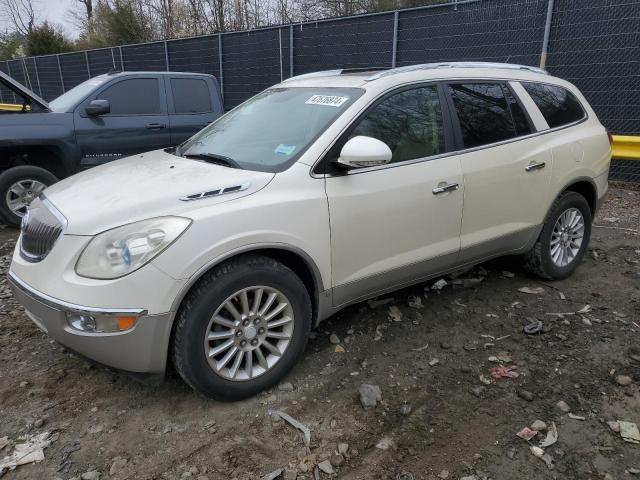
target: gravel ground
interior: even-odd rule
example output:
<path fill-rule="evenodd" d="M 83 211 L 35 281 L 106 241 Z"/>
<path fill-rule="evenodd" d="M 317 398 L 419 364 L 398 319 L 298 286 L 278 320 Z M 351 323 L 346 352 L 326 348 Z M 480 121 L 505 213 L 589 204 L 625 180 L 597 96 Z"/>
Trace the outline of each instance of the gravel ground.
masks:
<path fill-rule="evenodd" d="M 3 279 L 0 288 L 0 448 L 6 435 L 9 444 L 0 450 L 0 460 L 27 437 L 49 432 L 51 441 L 40 463 L 23 465 L 5 474 L 7 479 L 257 479 L 279 468 L 288 469 L 283 479 L 314 479 L 314 466 L 320 465 L 319 478 L 364 479 L 626 479 L 640 474 L 640 445 L 625 442 L 607 421 L 640 422 L 640 344 L 640 192 L 613 188 L 596 222 L 588 256 L 573 278 L 553 283 L 542 282 L 521 271 L 517 259 L 506 258 L 484 264 L 438 290 L 430 289 L 434 281 L 394 293 L 389 304 L 362 303 L 348 308 L 320 326 L 299 365 L 280 386 L 253 399 L 231 404 L 215 403 L 193 392 L 174 376 L 158 387 L 144 385 L 121 373 L 80 360 L 40 332 L 14 303 Z M 558 441 L 543 451 L 530 449 L 548 436 L 543 428 L 529 443 L 515 434 L 538 419 L 557 428 Z M 281 409 L 311 429 L 308 449 L 300 432 L 270 411 Z M 0 255 L 10 255 L 16 236 L 15 231 L 1 230 Z M 377 406 L 364 409 L 358 392 L 362 384 L 376 385 L 365 399 Z M 523 326 L 537 320 L 544 322 L 542 334 L 524 335 Z M 493 373 L 519 376 L 494 379 L 490 369 L 505 366 Z M 9 256 L 0 260 L 1 271 L 8 269 Z"/>

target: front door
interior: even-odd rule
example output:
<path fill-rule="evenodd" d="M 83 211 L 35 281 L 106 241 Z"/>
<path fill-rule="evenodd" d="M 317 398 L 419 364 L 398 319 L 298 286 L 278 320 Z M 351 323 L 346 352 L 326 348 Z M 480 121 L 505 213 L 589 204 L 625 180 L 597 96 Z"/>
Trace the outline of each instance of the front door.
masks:
<path fill-rule="evenodd" d="M 431 84 L 390 93 L 375 104 L 361 117 L 336 146 L 357 135 L 374 137 L 386 143 L 393 152 L 392 162 L 386 166 L 352 170 L 342 173 L 327 174 L 326 183 L 331 229 L 332 279 L 335 306 L 414 282 L 455 263 L 460 249 L 460 229 L 464 188 L 460 164 L 456 156 L 446 156 L 451 144 L 445 124 L 439 86 Z"/>
<path fill-rule="evenodd" d="M 171 143 L 165 91 L 160 79 L 152 75 L 120 79 L 110 83 L 82 104 L 75 113 L 76 138 L 82 154 L 81 168 L 106 162 L 127 156 L 168 147 Z M 110 102 L 110 112 L 99 116 L 88 116 L 84 110 L 87 103 L 95 99 L 104 99 Z"/>

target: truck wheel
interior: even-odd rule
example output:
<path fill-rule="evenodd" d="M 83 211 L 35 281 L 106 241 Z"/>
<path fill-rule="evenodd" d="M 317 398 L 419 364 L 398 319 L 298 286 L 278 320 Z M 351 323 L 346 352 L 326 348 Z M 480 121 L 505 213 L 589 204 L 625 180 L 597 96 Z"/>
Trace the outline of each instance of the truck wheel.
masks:
<path fill-rule="evenodd" d="M 19 227 L 23 216 L 26 214 L 27 208 L 31 201 L 38 196 L 41 191 L 58 180 L 51 172 L 39 167 L 28 165 L 11 167 L 0 175 L 0 220 L 12 227 Z"/>
<path fill-rule="evenodd" d="M 573 273 L 583 258 L 587 250 L 590 237 L 592 222 L 592 214 L 587 200 L 580 194 L 570 191 L 566 191 L 559 196 L 552 205 L 538 239 L 531 251 L 525 254 L 525 268 L 532 273 L 544 279 L 555 280 L 566 278 Z"/>
<path fill-rule="evenodd" d="M 225 401 L 238 400 L 252 396 L 278 383 L 294 365 L 304 351 L 311 325 L 311 304 L 307 290 L 298 276 L 286 266 L 268 257 L 252 255 L 225 262 L 204 276 L 190 292 L 179 311 L 174 330 L 172 351 L 174 368 L 191 387 L 212 398 Z"/>

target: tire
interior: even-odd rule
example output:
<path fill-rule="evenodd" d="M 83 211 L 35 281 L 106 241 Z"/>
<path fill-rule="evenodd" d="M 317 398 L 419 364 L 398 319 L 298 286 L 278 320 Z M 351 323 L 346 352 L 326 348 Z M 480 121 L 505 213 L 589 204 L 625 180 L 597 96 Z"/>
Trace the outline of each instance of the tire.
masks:
<path fill-rule="evenodd" d="M 29 165 L 12 167 L 0 174 L 0 220 L 12 227 L 19 227 L 28 205 L 43 189 L 57 182 L 58 179 L 50 172 L 42 168 Z M 28 188 L 30 184 L 33 189 L 25 190 L 23 196 L 17 195 L 15 186 L 22 184 L 23 189 Z M 16 211 L 15 206 L 25 205 Z"/>
<path fill-rule="evenodd" d="M 271 258 L 255 255 L 248 255 L 222 264 L 204 276 L 191 290 L 180 308 L 173 331 L 171 351 L 174 368 L 189 386 L 215 400 L 232 401 L 247 398 L 275 385 L 289 372 L 304 351 L 311 326 L 312 310 L 309 295 L 302 281 L 292 270 Z M 264 308 L 273 293 L 276 298 L 263 316 L 253 314 Z M 267 343 L 282 351 L 279 357 L 266 347 Z M 270 319 L 264 318 L 284 305 L 283 311 Z M 230 302 L 241 317 L 236 317 L 226 306 Z M 285 322 L 282 326 L 265 328 L 265 322 L 269 325 Z M 244 352 L 234 372 L 240 349 Z M 219 350 L 231 341 L 233 346 Z M 216 339 L 204 340 L 211 335 L 217 335 Z M 242 291 L 246 292 L 246 301 L 242 301 Z M 224 361 L 231 351 L 232 355 L 225 365 Z M 217 350 L 221 351 L 210 358 L 209 354 Z M 258 349 L 262 353 L 262 363 L 259 358 Z M 282 338 L 270 337 L 275 334 Z M 259 308 L 255 308 L 257 298 Z M 265 363 L 270 368 L 262 368 Z"/>
<path fill-rule="evenodd" d="M 576 269 L 582 260 L 588 248 L 592 225 L 592 215 L 590 207 L 586 199 L 578 193 L 570 191 L 565 191 L 553 203 L 548 213 L 542 230 L 533 248 L 524 255 L 524 267 L 530 272 L 544 279 L 551 280 L 563 279 L 571 275 Z M 574 242 L 568 245 L 570 253 L 565 248 L 564 257 L 562 251 L 556 259 L 552 253 L 552 242 L 557 246 L 555 252 L 558 256 L 558 249 L 563 250 L 563 241 L 567 241 L 569 237 L 563 237 L 556 228 L 564 214 L 568 215 L 564 219 L 570 219 L 566 223 L 578 222 L 573 233 L 580 231 L 579 215 L 582 219 L 582 237 L 578 248 Z M 572 217 L 575 212 L 576 216 Z"/>

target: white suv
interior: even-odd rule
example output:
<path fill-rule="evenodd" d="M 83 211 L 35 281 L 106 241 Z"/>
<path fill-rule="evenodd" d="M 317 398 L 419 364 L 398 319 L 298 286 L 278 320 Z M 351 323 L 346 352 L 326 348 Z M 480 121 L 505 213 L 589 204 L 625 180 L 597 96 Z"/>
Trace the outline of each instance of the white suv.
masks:
<path fill-rule="evenodd" d="M 531 271 L 546 279 L 564 278 L 574 271 L 587 250 L 593 216 L 606 192 L 611 151 L 607 133 L 582 95 L 573 85 L 534 68 L 503 64 L 426 64 L 377 72 L 329 71 L 294 77 L 259 94 L 228 113 L 175 150 L 150 152 L 92 169 L 50 186 L 30 207 L 9 273 L 16 295 L 36 324 L 53 338 L 84 356 L 116 368 L 138 373 L 163 374 L 170 360 L 187 383 L 210 397 L 231 400 L 250 396 L 277 383 L 292 367 L 303 352 L 311 328 L 347 305 L 502 255 L 520 254 Z"/>

